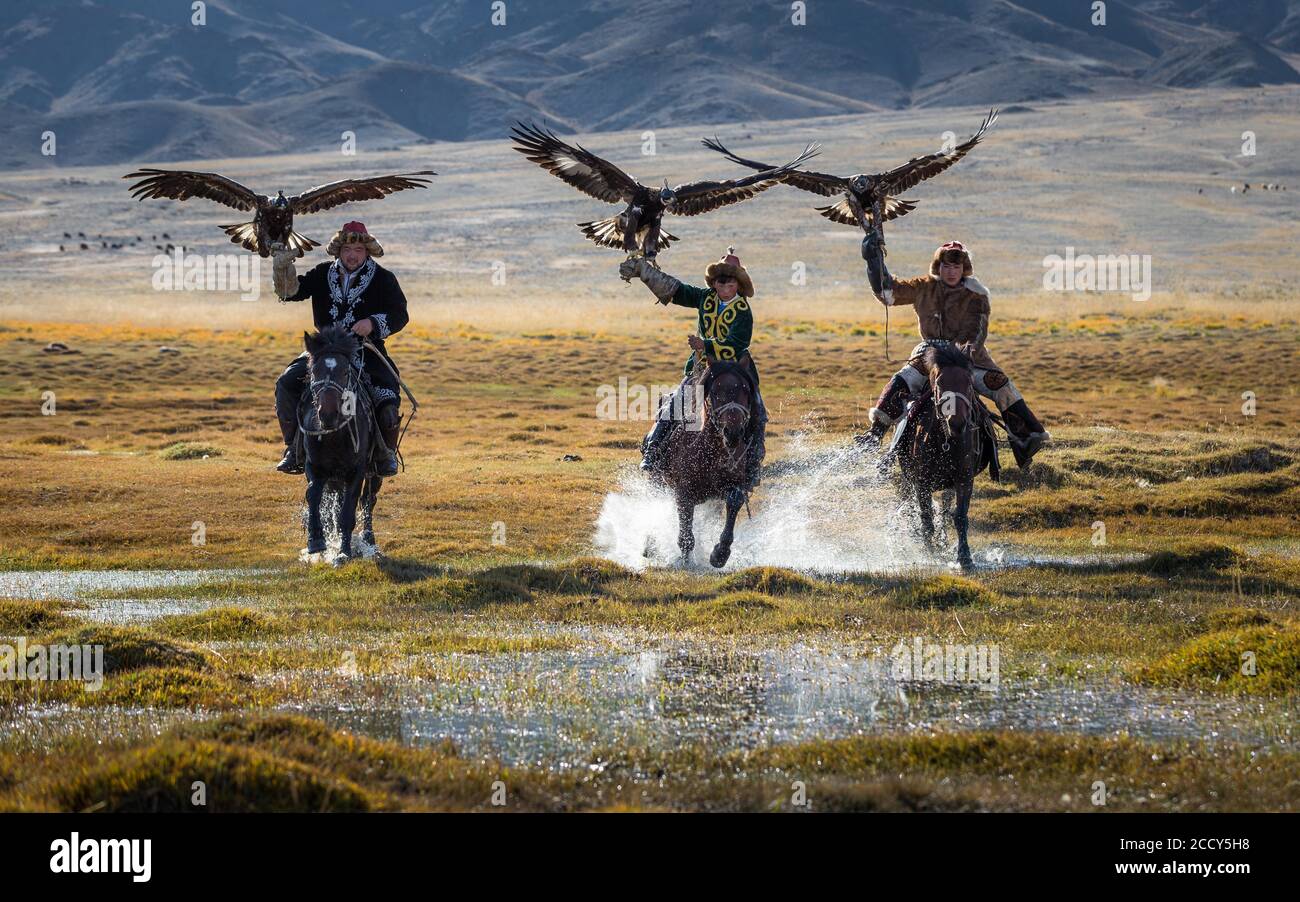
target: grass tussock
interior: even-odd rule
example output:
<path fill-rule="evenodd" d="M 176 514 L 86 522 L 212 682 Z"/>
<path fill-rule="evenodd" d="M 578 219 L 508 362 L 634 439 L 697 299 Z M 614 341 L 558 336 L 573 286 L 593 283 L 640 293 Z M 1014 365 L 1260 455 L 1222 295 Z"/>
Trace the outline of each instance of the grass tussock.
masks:
<path fill-rule="evenodd" d="M 1197 625 L 1207 632 L 1215 632 L 1273 625 L 1274 621 L 1267 613 L 1255 608 L 1238 608 L 1234 607 L 1212 611 L 1198 619 Z"/>
<path fill-rule="evenodd" d="M 173 461 L 193 460 L 207 458 L 214 458 L 222 456 L 222 450 L 212 445 L 193 442 L 178 442 L 167 446 L 159 451 L 159 457 L 164 460 Z"/>
<path fill-rule="evenodd" d="M 1152 663 L 1133 668 L 1131 675 L 1136 682 L 1151 685 L 1195 689 L 1245 695 L 1282 695 L 1300 690 L 1300 629 L 1252 626 L 1213 632 L 1190 641 L 1172 653 Z"/>
<path fill-rule="evenodd" d="M 1218 572 L 1241 564 L 1247 557 L 1242 551 L 1222 543 L 1200 542 L 1188 544 L 1151 554 L 1139 564 L 1139 568 L 1154 575 L 1171 578 L 1182 576 L 1197 576 L 1212 575 Z"/>
<path fill-rule="evenodd" d="M 258 750 L 206 741 L 171 739 L 147 746 L 55 783 L 47 794 L 58 810 L 73 811 L 194 813 L 319 812 L 352 812 L 372 810 L 377 802 L 371 795 L 351 781 Z M 205 805 L 196 805 L 196 782 L 202 782 Z"/>
<path fill-rule="evenodd" d="M 403 640 L 402 650 L 409 654 L 440 654 L 447 653 L 470 654 L 514 654 L 547 651 L 567 650 L 574 646 L 574 641 L 564 637 L 540 636 L 508 636 L 474 635 L 458 632 L 439 632 L 431 634 L 414 636 Z"/>
<path fill-rule="evenodd" d="M 280 620 L 248 608 L 231 606 L 217 608 L 189 614 L 175 615 L 161 618 L 155 627 L 167 637 L 197 641 L 224 641 L 271 638 L 285 634 L 289 631 Z"/>
<path fill-rule="evenodd" d="M 249 703 L 253 694 L 245 687 L 228 678 L 214 674 L 175 667 L 152 667 L 123 674 L 110 679 L 100 691 L 83 693 L 77 698 L 81 704 L 92 706 L 144 707 L 166 709 L 211 710 L 230 710 Z"/>
<path fill-rule="evenodd" d="M 827 591 L 827 587 L 822 583 L 790 569 L 775 567 L 752 567 L 727 576 L 720 584 L 720 589 L 725 592 L 750 590 L 774 596 L 799 595 Z"/>
<path fill-rule="evenodd" d="M 102 645 L 104 674 L 108 675 L 150 667 L 165 668 L 171 667 L 202 671 L 208 669 L 207 659 L 200 651 L 150 634 L 138 628 L 95 624 L 56 632 L 41 638 L 44 645 Z"/>
<path fill-rule="evenodd" d="M 69 603 L 49 600 L 22 600 L 0 599 L 0 635 L 11 636 L 23 636 L 41 633 L 70 626 L 76 622 L 75 618 L 69 616 L 65 611 L 70 607 Z"/>
<path fill-rule="evenodd" d="M 892 601 L 895 606 L 905 608 L 942 609 L 979 606 L 986 607 L 993 605 L 998 599 L 997 595 L 974 580 L 950 575 L 938 575 L 906 583 L 892 593 Z"/>

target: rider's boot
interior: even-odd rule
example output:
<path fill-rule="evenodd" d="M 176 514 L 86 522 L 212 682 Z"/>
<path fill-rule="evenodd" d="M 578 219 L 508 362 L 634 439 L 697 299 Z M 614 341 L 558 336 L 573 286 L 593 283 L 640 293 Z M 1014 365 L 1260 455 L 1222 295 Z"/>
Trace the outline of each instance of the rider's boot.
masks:
<path fill-rule="evenodd" d="M 303 462 L 299 459 L 298 450 L 296 413 L 292 407 L 286 415 L 281 399 L 277 396 L 277 418 L 279 422 L 286 448 L 282 459 L 276 467 L 277 471 L 288 474 L 300 474 L 304 472 Z"/>
<path fill-rule="evenodd" d="M 643 440 L 642 447 L 643 458 L 640 467 L 643 471 L 650 472 L 657 470 L 663 462 L 663 454 L 666 441 L 672 430 L 673 424 L 671 417 L 661 416 L 656 418 L 653 426 Z"/>
<path fill-rule="evenodd" d="M 400 432 L 401 417 L 396 404 L 387 404 L 378 413 L 379 428 L 388 453 L 378 455 L 376 461 L 376 474 L 382 477 L 396 476 L 399 470 L 399 464 L 397 454 L 397 449 Z"/>
<path fill-rule="evenodd" d="M 1023 469 L 1028 468 L 1034 455 L 1046 444 L 1050 441 L 1050 436 L 1022 398 L 1001 412 L 1008 429 L 1009 442 L 1018 465 Z"/>
<path fill-rule="evenodd" d="M 890 426 L 897 422 L 904 412 L 905 404 L 910 391 L 905 380 L 895 374 L 878 399 L 876 406 L 870 409 L 869 416 L 872 424 L 868 432 L 855 437 L 856 442 L 869 450 L 875 450 L 880 447 L 885 433 Z"/>

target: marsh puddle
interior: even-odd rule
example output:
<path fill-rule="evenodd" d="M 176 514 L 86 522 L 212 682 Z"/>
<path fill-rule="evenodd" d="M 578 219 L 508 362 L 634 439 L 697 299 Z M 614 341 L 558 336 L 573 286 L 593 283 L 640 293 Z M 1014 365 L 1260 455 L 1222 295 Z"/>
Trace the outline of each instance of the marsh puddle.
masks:
<path fill-rule="evenodd" d="M 844 649 L 797 645 L 786 648 L 715 648 L 704 644 L 676 642 L 640 650 L 547 652 L 508 656 L 442 656 L 447 681 L 439 681 L 437 661 L 428 680 L 365 680 L 364 702 L 305 706 L 304 712 L 334 725 L 409 744 L 431 744 L 450 737 L 464 753 L 562 769 L 591 759 L 593 752 L 632 745 L 663 750 L 694 742 L 721 750 L 875 733 L 928 732 L 943 729 L 1008 729 L 1132 736 L 1156 740 L 1235 741 L 1257 746 L 1287 743 L 1292 739 L 1291 711 L 1254 702 L 1152 691 L 1116 682 L 1075 686 L 1049 682 L 1001 683 L 997 688 L 896 681 L 882 658 L 867 658 Z"/>
<path fill-rule="evenodd" d="M 190 587 L 209 581 L 254 575 L 259 571 L 234 569 L 209 570 L 168 570 L 0 571 L 0 598 L 49 599 L 79 602 L 86 607 L 76 613 L 90 620 L 118 625 L 147 622 L 164 616 L 202 611 L 213 607 L 246 603 L 238 598 L 195 599 L 191 598 L 100 598 L 95 596 L 161 589 Z"/>

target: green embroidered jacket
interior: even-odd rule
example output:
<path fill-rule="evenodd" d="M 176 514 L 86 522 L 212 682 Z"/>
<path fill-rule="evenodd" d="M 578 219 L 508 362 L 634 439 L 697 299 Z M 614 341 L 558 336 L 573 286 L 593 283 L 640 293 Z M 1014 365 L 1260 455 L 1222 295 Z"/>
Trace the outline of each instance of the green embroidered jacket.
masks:
<path fill-rule="evenodd" d="M 705 342 L 705 353 L 709 358 L 727 361 L 737 361 L 748 351 L 753 331 L 753 316 L 751 306 L 745 298 L 737 296 L 727 303 L 719 315 L 720 300 L 714 290 L 687 285 L 683 283 L 678 288 L 671 300 L 673 304 L 698 310 L 698 334 Z M 694 364 L 693 353 L 686 361 L 684 375 L 690 375 Z"/>

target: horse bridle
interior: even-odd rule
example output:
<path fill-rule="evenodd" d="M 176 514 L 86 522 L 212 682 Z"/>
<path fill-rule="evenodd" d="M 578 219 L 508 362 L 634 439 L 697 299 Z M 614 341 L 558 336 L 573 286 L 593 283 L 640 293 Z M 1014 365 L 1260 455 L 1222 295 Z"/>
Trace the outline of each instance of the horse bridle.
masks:
<path fill-rule="evenodd" d="M 318 409 L 317 405 L 322 393 L 333 389 L 339 392 L 342 401 L 350 392 L 354 398 L 351 412 L 345 415 L 339 424 L 328 429 L 312 430 L 303 423 L 301 406 L 297 412 L 299 428 L 304 435 L 318 437 L 335 433 L 348 428 L 352 440 L 354 451 L 359 449 L 359 435 L 356 426 L 358 407 L 360 403 L 358 368 L 349 361 L 345 363 L 348 373 L 347 382 L 340 382 L 328 374 L 324 379 L 311 380 L 309 384 L 314 409 Z"/>
<path fill-rule="evenodd" d="M 707 419 L 712 424 L 719 423 L 713 427 L 721 436 L 722 430 L 719 420 L 714 419 L 732 409 L 739 409 L 744 416 L 743 430 L 748 433 L 748 425 L 752 415 L 749 408 L 737 401 L 729 401 L 716 410 L 712 409 L 706 392 L 705 401 L 705 411 Z M 754 437 L 750 435 L 746 441 L 738 447 L 738 453 L 733 454 L 723 441 L 723 451 L 728 459 L 729 464 L 733 467 L 748 454 L 749 449 Z"/>

